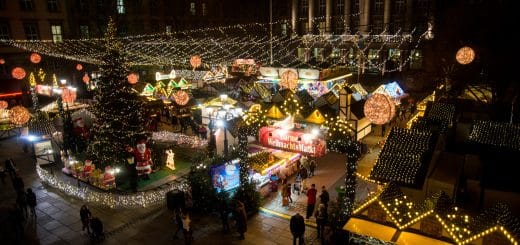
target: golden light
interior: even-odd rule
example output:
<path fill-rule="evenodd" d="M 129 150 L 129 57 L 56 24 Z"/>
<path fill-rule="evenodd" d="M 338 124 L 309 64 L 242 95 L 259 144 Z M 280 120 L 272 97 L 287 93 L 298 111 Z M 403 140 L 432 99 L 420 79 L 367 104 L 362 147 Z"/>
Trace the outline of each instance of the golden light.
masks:
<path fill-rule="evenodd" d="M 293 90 L 297 87 L 298 79 L 298 75 L 294 72 L 290 70 L 288 70 L 281 74 L 280 86 L 288 89 Z"/>
<path fill-rule="evenodd" d="M 0 58 L 0 65 L 6 64 L 5 63 L 5 59 L 4 58 Z"/>
<path fill-rule="evenodd" d="M 90 78 L 86 72 L 82 78 L 82 81 L 86 84 L 88 84 L 90 82 Z"/>
<path fill-rule="evenodd" d="M 12 77 L 19 80 L 23 79 L 26 75 L 26 73 L 24 69 L 20 67 L 15 67 L 12 71 L 11 73 Z"/>
<path fill-rule="evenodd" d="M 6 109 L 8 106 L 8 102 L 4 101 L 5 100 L 0 100 L 0 109 Z"/>
<path fill-rule="evenodd" d="M 21 106 L 15 106 L 10 110 L 9 114 L 9 118 L 10 122 L 17 125 L 21 125 L 26 123 L 28 122 L 30 118 L 30 114 L 28 110 L 25 107 Z"/>
<path fill-rule="evenodd" d="M 475 51 L 470 47 L 466 46 L 459 49 L 456 54 L 456 59 L 459 64 L 466 65 L 472 63 L 475 58 Z"/>
<path fill-rule="evenodd" d="M 174 97 L 175 101 L 177 104 L 182 106 L 187 104 L 190 98 L 189 99 L 189 94 L 186 92 L 181 90 L 177 92 L 176 92 L 173 97 Z"/>
<path fill-rule="evenodd" d="M 127 80 L 129 84 L 135 84 L 137 83 L 139 79 L 139 75 L 136 73 L 131 73 L 127 76 Z"/>
<path fill-rule="evenodd" d="M 373 123 L 379 125 L 384 124 L 388 122 L 394 117 L 395 113 L 395 105 L 392 99 L 388 95 L 379 93 L 375 93 L 365 102 L 364 109 L 364 113 L 367 118 Z"/>
<path fill-rule="evenodd" d="M 76 66 L 76 70 L 80 71 L 84 69 L 83 68 L 82 64 L 78 63 Z"/>
<path fill-rule="evenodd" d="M 42 58 L 41 57 L 38 53 L 32 53 L 30 56 L 30 61 L 35 64 L 36 64 L 40 63 Z"/>
<path fill-rule="evenodd" d="M 191 66 L 195 69 L 199 67 L 201 65 L 202 61 L 200 56 L 199 55 L 195 55 L 190 58 L 190 62 Z"/>

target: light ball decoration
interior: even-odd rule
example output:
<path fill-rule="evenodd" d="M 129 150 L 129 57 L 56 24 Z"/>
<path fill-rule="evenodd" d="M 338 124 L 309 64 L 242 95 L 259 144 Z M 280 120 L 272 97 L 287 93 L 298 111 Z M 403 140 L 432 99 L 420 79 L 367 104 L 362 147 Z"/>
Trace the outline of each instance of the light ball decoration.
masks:
<path fill-rule="evenodd" d="M 135 84 L 137 83 L 139 79 L 139 75 L 136 73 L 131 73 L 127 76 L 127 80 L 129 84 Z"/>
<path fill-rule="evenodd" d="M 16 79 L 21 80 L 26 77 L 26 72 L 23 68 L 19 67 L 15 67 L 12 71 L 11 73 L 12 77 Z"/>
<path fill-rule="evenodd" d="M 4 101 L 5 100 L 0 100 L 0 109 L 6 109 L 8 106 L 8 102 Z"/>
<path fill-rule="evenodd" d="M 86 72 L 82 78 L 82 81 L 86 84 L 88 84 L 90 82 L 90 78 Z"/>
<path fill-rule="evenodd" d="M 187 104 L 188 103 L 190 98 L 189 99 L 189 94 L 187 92 L 180 90 L 174 94 L 174 99 L 177 104 L 182 106 Z"/>
<path fill-rule="evenodd" d="M 82 64 L 78 63 L 76 66 L 76 70 L 79 71 L 83 70 L 83 68 Z"/>
<path fill-rule="evenodd" d="M 377 125 L 382 125 L 389 122 L 395 115 L 395 104 L 392 99 L 388 95 L 379 93 L 375 93 L 365 102 L 364 109 L 364 113 L 367 118 L 373 123 Z"/>
<path fill-rule="evenodd" d="M 281 74 L 280 86 L 284 88 L 286 88 L 292 90 L 296 89 L 298 81 L 298 75 L 294 72 L 290 70 L 288 70 Z"/>
<path fill-rule="evenodd" d="M 30 115 L 29 110 L 22 106 L 15 106 L 10 110 L 9 114 L 9 118 L 10 122 L 16 125 L 22 125 L 28 122 L 30 118 Z"/>
<path fill-rule="evenodd" d="M 456 59 L 459 64 L 465 65 L 469 64 L 474 61 L 475 57 L 475 52 L 471 47 L 465 46 L 464 46 L 457 51 L 456 55 Z"/>
<path fill-rule="evenodd" d="M 4 58 L 0 58 L 0 65 L 4 65 L 6 62 Z"/>
<path fill-rule="evenodd" d="M 40 63 L 42 58 L 41 57 L 38 53 L 32 53 L 30 56 L 30 61 L 35 64 L 36 64 Z"/>
<path fill-rule="evenodd" d="M 199 55 L 195 55 L 190 58 L 190 62 L 191 66 L 195 69 L 199 67 L 202 63 L 202 60 L 200 56 Z"/>

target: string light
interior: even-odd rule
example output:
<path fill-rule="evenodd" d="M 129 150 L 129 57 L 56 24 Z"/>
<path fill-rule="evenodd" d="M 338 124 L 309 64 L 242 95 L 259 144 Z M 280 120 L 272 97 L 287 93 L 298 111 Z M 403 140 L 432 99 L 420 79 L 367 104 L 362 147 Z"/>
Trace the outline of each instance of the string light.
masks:
<path fill-rule="evenodd" d="M 189 136 L 184 134 L 169 132 L 171 131 L 160 131 L 158 132 L 152 132 L 152 140 L 157 141 L 155 142 L 169 143 L 186 148 L 196 148 L 201 149 L 206 148 L 208 143 L 207 140 L 200 139 L 199 137 L 193 136 Z"/>
<path fill-rule="evenodd" d="M 478 120 L 474 122 L 472 129 L 469 135 L 468 140 L 475 143 L 491 146 L 508 148 L 511 149 L 520 150 L 520 124 L 512 124 L 503 122 L 485 121 Z"/>

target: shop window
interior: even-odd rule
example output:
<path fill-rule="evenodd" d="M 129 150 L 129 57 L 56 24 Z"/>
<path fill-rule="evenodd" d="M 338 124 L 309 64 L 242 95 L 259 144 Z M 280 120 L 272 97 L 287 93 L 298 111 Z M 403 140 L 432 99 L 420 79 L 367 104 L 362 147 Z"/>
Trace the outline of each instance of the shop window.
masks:
<path fill-rule="evenodd" d="M 125 0 L 117 0 L 117 6 L 116 4 L 117 9 L 117 13 L 120 14 L 125 14 L 126 12 L 124 1 Z"/>
<path fill-rule="evenodd" d="M 286 36 L 287 34 L 287 25 L 288 24 L 285 23 L 281 24 L 281 32 L 282 36 Z"/>
<path fill-rule="evenodd" d="M 24 30 L 26 38 L 26 40 L 39 40 L 39 34 L 38 27 L 36 23 L 24 23 Z"/>
<path fill-rule="evenodd" d="M 56 0 L 47 0 L 47 8 L 49 12 L 57 12 L 58 10 L 58 1 Z"/>
<path fill-rule="evenodd" d="M 422 51 L 417 49 L 413 49 L 410 54 L 410 69 L 422 69 L 422 64 L 423 58 Z"/>
<path fill-rule="evenodd" d="M 11 37 L 9 24 L 6 22 L 0 22 L 0 39 L 5 39 L 3 40 L 10 39 Z"/>
<path fill-rule="evenodd" d="M 172 32 L 172 26 L 170 25 L 166 25 L 165 31 L 167 34 L 171 34 Z"/>
<path fill-rule="evenodd" d="M 90 37 L 89 32 L 89 26 L 87 25 L 80 25 L 80 36 L 82 39 L 86 39 Z"/>
<path fill-rule="evenodd" d="M 379 50 L 377 49 L 369 49 L 368 58 L 368 59 L 372 60 L 376 60 L 379 59 L 380 55 L 379 54 Z"/>
<path fill-rule="evenodd" d="M 321 33 L 325 33 L 326 31 L 326 23 L 325 21 L 321 21 L 320 23 L 319 21 L 319 32 Z"/>
<path fill-rule="evenodd" d="M 20 5 L 20 9 L 24 11 L 29 11 L 33 10 L 34 6 L 33 5 L 33 1 L 31 0 L 21 0 L 19 1 Z"/>
<path fill-rule="evenodd" d="M 62 27 L 63 26 L 54 24 L 52 25 L 51 26 L 51 32 L 54 44 L 55 43 L 62 42 L 63 38 L 62 37 Z"/>
<path fill-rule="evenodd" d="M 306 49 L 304 48 L 298 48 L 297 51 L 297 55 L 298 59 L 302 61 L 306 61 Z"/>
<path fill-rule="evenodd" d="M 191 2 L 190 5 L 190 11 L 188 11 L 192 14 L 190 15 L 196 15 L 196 6 L 195 2 Z"/>
<path fill-rule="evenodd" d="M 390 59 L 395 62 L 399 62 L 400 61 L 400 57 L 401 53 L 399 49 L 389 49 L 389 59 Z"/>
<path fill-rule="evenodd" d="M 325 49 L 321 48 L 314 48 L 313 53 L 315 54 L 313 55 L 315 59 L 316 58 L 317 61 L 322 61 L 323 59 L 323 50 Z"/>

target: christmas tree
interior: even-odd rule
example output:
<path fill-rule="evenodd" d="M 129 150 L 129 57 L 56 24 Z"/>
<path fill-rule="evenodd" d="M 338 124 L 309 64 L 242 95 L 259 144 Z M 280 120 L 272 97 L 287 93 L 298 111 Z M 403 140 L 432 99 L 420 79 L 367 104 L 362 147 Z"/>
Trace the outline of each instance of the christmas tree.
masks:
<path fill-rule="evenodd" d="M 357 162 L 361 155 L 360 146 L 354 139 L 352 130 L 348 126 L 346 122 L 338 118 L 327 120 L 326 124 L 329 129 L 328 135 L 327 146 L 329 150 L 346 155 L 346 164 L 345 187 L 345 194 L 343 197 L 342 201 L 339 205 L 341 210 L 341 224 L 344 224 L 350 217 L 354 209 L 355 193 L 357 181 L 356 170 L 357 172 Z"/>
<path fill-rule="evenodd" d="M 122 50 L 122 41 L 116 37 L 116 27 L 114 21 L 110 19 L 108 25 L 104 43 L 105 53 L 102 58 L 101 71 L 101 75 L 95 95 L 95 102 L 93 106 L 93 113 L 96 119 L 94 123 L 92 131 L 93 137 L 88 148 L 88 156 L 96 163 L 102 167 L 109 165 L 122 164 L 126 163 L 125 152 L 125 148 L 129 145 L 133 146 L 137 138 L 144 135 L 144 103 L 126 80 L 129 70 L 125 55 Z"/>

